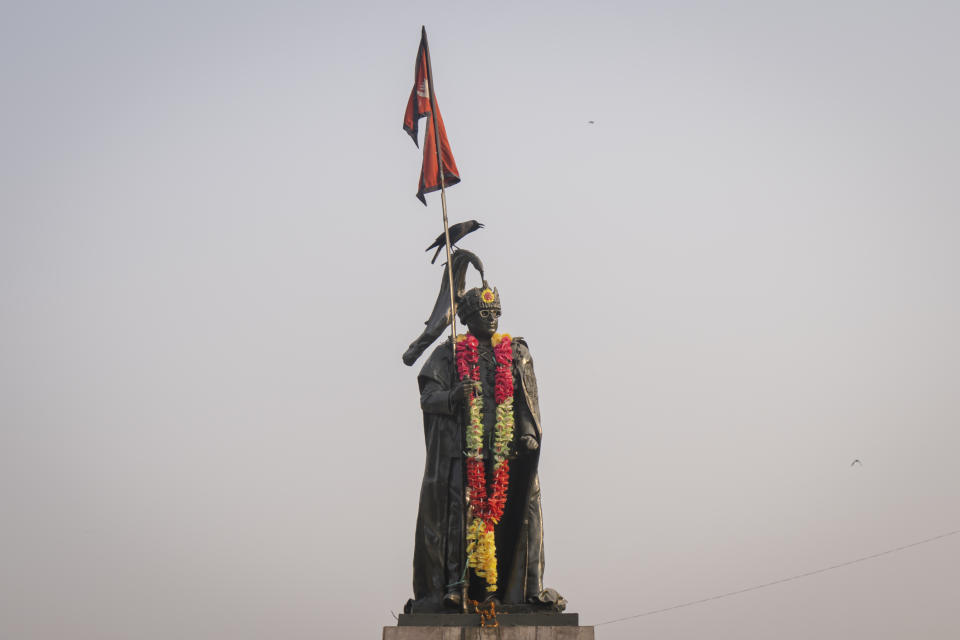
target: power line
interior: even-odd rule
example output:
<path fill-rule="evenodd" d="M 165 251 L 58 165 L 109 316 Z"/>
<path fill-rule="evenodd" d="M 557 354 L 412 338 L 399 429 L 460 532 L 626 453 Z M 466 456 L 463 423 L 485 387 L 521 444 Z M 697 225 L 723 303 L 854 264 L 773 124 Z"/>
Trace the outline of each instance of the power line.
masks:
<path fill-rule="evenodd" d="M 611 620 L 599 623 L 593 626 L 600 626 L 652 615 L 745 593 L 796 580 L 883 556 L 928 543 L 960 533 L 960 529 L 877 553 L 819 569 L 766 583 L 701 599 Z"/>

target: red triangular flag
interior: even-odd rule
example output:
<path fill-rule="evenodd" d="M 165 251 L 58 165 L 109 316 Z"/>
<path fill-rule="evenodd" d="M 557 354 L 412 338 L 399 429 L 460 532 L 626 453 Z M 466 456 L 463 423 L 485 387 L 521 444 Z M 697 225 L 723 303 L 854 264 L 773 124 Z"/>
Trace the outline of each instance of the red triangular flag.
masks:
<path fill-rule="evenodd" d="M 433 123 L 429 79 L 429 55 L 425 30 L 423 30 L 421 41 L 417 56 L 415 70 L 415 80 L 406 109 L 403 127 L 418 146 L 418 130 L 419 118 L 428 117 L 424 140 L 424 156 L 417 196 L 426 206 L 424 194 L 440 190 L 440 174 L 437 155 L 437 142 Z M 434 94 L 432 102 L 436 107 L 436 115 L 440 141 L 440 156 L 442 161 L 444 186 L 449 186 L 460 182 L 459 173 L 448 142 L 442 117 Z"/>

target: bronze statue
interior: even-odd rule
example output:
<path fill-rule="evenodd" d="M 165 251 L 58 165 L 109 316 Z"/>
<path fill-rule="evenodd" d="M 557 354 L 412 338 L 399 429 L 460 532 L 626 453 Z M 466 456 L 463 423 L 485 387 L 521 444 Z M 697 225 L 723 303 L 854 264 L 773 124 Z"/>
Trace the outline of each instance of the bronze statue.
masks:
<path fill-rule="evenodd" d="M 450 338 L 435 348 L 418 375 L 426 451 L 426 462 L 419 503 L 414 552 L 414 596 L 405 609 L 407 613 L 461 611 L 468 600 L 562 610 L 566 603 L 554 590 L 543 588 L 544 555 L 540 489 L 537 472 L 542 434 L 536 380 L 528 345 L 523 338 L 497 334 L 501 305 L 499 293 L 485 284 L 460 295 L 456 314 L 469 330 L 456 338 L 456 354 Z M 462 276 L 457 283 L 458 294 L 462 289 Z"/>

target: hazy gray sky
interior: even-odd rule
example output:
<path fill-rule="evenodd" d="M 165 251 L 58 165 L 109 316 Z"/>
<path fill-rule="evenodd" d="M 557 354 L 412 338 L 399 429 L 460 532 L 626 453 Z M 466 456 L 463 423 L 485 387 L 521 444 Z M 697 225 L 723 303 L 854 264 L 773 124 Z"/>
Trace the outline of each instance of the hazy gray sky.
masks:
<path fill-rule="evenodd" d="M 777 580 L 960 528 L 960 287 L 958 11 L 956 3 L 808 2 L 292 3 L 182 2 L 7 3 L 0 28 L 0 297 L 0 506 L 0 637 L 19 640 L 376 638 L 410 595 L 414 523 L 424 456 L 415 371 L 399 360 L 431 309 L 441 271 L 423 250 L 442 228 L 439 196 L 425 208 L 414 197 L 421 155 L 401 128 L 422 23 L 430 38 L 437 95 L 463 182 L 447 192 L 451 221 L 477 218 L 488 225 L 463 243 L 482 257 L 505 305 L 501 329 L 527 338 L 538 369 L 545 436 L 541 469 L 547 557 L 546 580 L 591 624 Z M 736 597 L 598 628 L 598 639 L 957 638 L 960 535 L 885 557 Z"/>

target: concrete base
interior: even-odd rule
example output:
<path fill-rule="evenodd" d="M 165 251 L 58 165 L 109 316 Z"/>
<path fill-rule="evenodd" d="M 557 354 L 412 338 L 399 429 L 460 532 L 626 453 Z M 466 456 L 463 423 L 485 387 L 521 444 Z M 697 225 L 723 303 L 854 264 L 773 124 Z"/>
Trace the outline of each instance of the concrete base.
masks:
<path fill-rule="evenodd" d="M 513 611 L 505 607 L 499 609 L 497 618 L 499 626 L 520 626 L 541 627 L 564 626 L 579 626 L 579 615 L 575 613 L 533 612 L 529 611 L 525 608 L 508 605 Z M 478 614 L 462 614 L 458 613 L 426 614 L 399 614 L 397 626 L 403 627 L 407 626 L 428 627 L 436 626 L 477 627 L 482 626 L 482 617 Z"/>
<path fill-rule="evenodd" d="M 384 627 L 383 640 L 594 640 L 594 628 L 577 626 L 503 626 L 496 628 L 472 626 L 468 627 L 458 626 L 406 626 Z"/>

